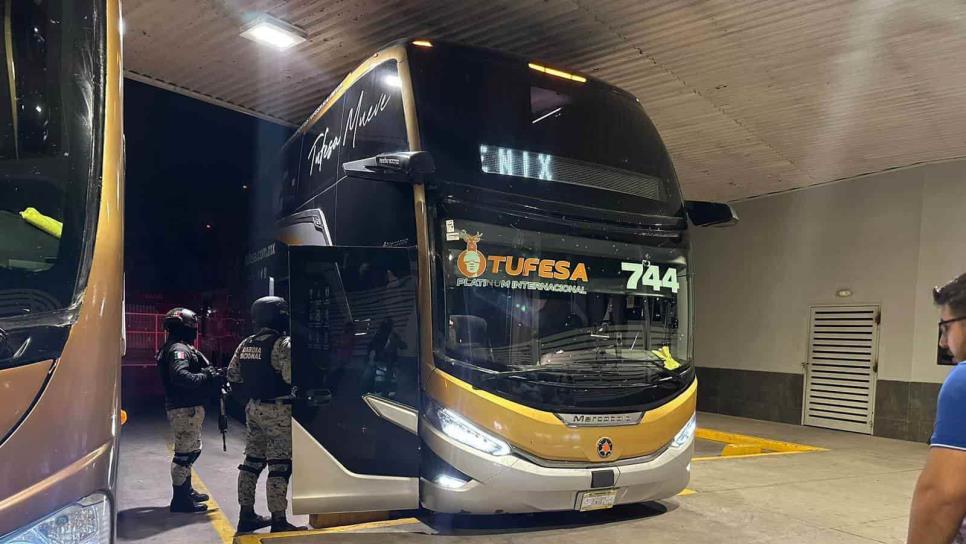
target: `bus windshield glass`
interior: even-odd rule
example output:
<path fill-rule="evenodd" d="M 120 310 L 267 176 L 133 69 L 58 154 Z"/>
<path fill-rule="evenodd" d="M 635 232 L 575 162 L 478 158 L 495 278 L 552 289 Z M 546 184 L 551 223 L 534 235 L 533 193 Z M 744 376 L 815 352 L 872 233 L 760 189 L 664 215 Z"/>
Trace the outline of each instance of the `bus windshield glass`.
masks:
<path fill-rule="evenodd" d="M 496 54 L 482 54 L 462 47 L 414 48 L 410 53 L 423 148 L 433 153 L 439 179 L 498 189 L 516 179 L 513 190 L 525 192 L 546 200 L 575 199 L 585 203 L 635 213 L 678 216 L 682 213 L 681 199 L 669 156 L 656 130 L 636 98 L 595 80 L 579 81 L 549 74 L 543 66 Z"/>
<path fill-rule="evenodd" d="M 690 308 L 686 253 L 678 248 L 663 248 L 567 235 L 541 233 L 507 226 L 447 217 L 439 223 L 446 327 L 442 334 L 446 357 L 496 374 L 540 373 L 546 380 L 581 372 L 641 373 L 656 377 L 680 374 L 690 365 L 688 339 Z"/>
<path fill-rule="evenodd" d="M 94 111 L 102 81 L 98 49 L 99 25 L 103 25 L 92 2 L 73 0 L 41 0 L 25 2 L 9 0 L 0 2 L 7 21 L 7 39 L 0 42 L 4 62 L 0 62 L 0 319 L 37 316 L 70 307 L 83 284 L 84 256 L 89 249 L 92 216 L 88 212 L 94 192 L 90 190 L 99 170 L 93 160 L 99 111 Z"/>

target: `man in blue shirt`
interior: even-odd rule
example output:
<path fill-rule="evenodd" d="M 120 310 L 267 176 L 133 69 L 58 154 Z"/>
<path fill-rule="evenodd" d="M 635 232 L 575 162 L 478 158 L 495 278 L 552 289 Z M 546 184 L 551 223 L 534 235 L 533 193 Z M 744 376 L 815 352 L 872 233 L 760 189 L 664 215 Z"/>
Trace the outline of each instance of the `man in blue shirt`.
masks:
<path fill-rule="evenodd" d="M 958 363 L 946 379 L 939 393 L 935 426 L 926 463 L 917 483 L 912 503 L 908 537 L 908 544 L 944 544 L 966 542 L 966 531 L 961 529 L 966 511 L 966 363 L 966 273 L 934 291 L 934 301 L 941 308 L 940 333 L 940 346 L 950 350 Z"/>

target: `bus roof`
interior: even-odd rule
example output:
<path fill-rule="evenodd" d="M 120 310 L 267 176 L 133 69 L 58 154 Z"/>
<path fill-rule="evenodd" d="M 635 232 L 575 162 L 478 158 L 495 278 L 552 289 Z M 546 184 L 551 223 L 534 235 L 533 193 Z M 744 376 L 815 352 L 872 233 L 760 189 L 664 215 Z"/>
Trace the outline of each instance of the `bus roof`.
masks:
<path fill-rule="evenodd" d="M 419 41 L 429 42 L 433 48 L 440 48 L 476 59 L 487 59 L 505 62 L 523 62 L 535 67 L 547 69 L 557 72 L 575 75 L 572 71 L 553 62 L 546 62 L 540 59 L 530 59 L 495 49 L 462 44 L 445 40 L 433 40 L 417 38 L 405 38 L 394 41 L 379 49 L 346 75 L 319 106 L 299 127 L 284 145 L 287 146 L 300 137 L 324 115 L 331 105 L 337 100 L 363 76 L 380 63 L 389 59 L 404 60 L 409 49 L 419 47 L 413 43 Z M 588 75 L 582 73 L 577 76 L 586 79 L 586 83 L 604 88 L 638 102 L 637 97 L 625 90 Z"/>

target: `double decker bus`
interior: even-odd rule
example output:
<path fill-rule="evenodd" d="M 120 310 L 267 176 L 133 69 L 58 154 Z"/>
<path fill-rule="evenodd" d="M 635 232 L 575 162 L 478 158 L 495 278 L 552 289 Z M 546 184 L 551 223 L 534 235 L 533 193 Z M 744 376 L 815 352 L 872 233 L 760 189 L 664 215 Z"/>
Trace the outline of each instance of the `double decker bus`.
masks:
<path fill-rule="evenodd" d="M 123 239 L 123 176 L 120 17 L 118 0 L 3 0 L 0 4 L 3 38 L 0 42 L 0 322 L 0 542 L 114 542 L 114 498 L 119 422 L 118 380 L 122 350 Z"/>
<path fill-rule="evenodd" d="M 293 437 L 293 508 L 300 513 L 335 513 L 423 508 L 441 512 L 481 514 L 596 509 L 675 496 L 689 481 L 695 425 L 696 380 L 692 360 L 688 225 L 726 224 L 737 219 L 728 205 L 683 200 L 669 155 L 639 102 L 632 95 L 598 80 L 547 64 L 494 51 L 417 39 L 380 50 L 349 75 L 285 145 L 276 172 L 276 242 L 252 252 L 253 276 L 290 301 L 292 312 L 294 408 Z"/>

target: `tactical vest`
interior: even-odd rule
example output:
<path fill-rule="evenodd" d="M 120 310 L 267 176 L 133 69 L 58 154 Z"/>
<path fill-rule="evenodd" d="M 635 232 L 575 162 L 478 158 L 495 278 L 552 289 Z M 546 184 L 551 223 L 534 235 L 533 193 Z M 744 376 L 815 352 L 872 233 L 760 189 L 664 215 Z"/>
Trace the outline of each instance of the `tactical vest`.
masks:
<path fill-rule="evenodd" d="M 198 355 L 194 348 L 182 341 L 171 341 L 165 343 L 159 351 L 156 357 L 160 376 L 165 392 L 165 403 L 166 409 L 205 405 L 211 396 L 211 390 L 206 387 L 188 388 L 182 387 L 171 381 L 170 369 L 177 361 L 174 353 L 177 347 L 179 352 L 184 353 L 188 364 L 188 370 L 192 373 L 199 373 L 207 365 Z"/>
<path fill-rule="evenodd" d="M 272 351 L 277 340 L 282 337 L 277 331 L 267 330 L 248 337 L 242 342 L 238 355 L 241 375 L 245 388 L 253 399 L 266 401 L 290 395 L 291 391 L 291 385 L 285 383 L 280 373 L 274 369 L 271 363 Z"/>

